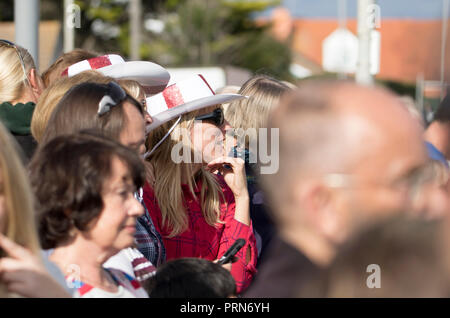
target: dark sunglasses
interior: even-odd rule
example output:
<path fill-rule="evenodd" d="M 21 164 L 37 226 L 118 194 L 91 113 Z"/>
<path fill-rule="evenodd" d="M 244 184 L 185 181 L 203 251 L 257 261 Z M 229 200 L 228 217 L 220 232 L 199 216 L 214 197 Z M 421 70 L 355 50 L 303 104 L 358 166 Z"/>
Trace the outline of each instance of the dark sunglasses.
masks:
<path fill-rule="evenodd" d="M 213 112 L 195 117 L 195 120 L 205 120 L 214 122 L 215 125 L 219 127 L 220 127 L 223 125 L 224 121 L 224 117 L 223 110 L 220 108 L 218 108 L 213 111 Z"/>
<path fill-rule="evenodd" d="M 2 44 L 8 47 L 14 48 L 19 58 L 25 77 L 25 78 L 28 82 L 28 78 L 24 62 L 22 55 L 20 51 L 16 45 L 12 42 L 7 40 L 1 39 L 0 40 L 0 44 Z"/>
<path fill-rule="evenodd" d="M 108 112 L 115 106 L 116 106 L 122 102 L 126 99 L 128 95 L 126 93 L 117 83 L 113 82 L 109 82 L 107 85 L 107 91 L 100 101 L 99 104 L 98 113 L 97 111 L 98 116 L 101 116 Z"/>

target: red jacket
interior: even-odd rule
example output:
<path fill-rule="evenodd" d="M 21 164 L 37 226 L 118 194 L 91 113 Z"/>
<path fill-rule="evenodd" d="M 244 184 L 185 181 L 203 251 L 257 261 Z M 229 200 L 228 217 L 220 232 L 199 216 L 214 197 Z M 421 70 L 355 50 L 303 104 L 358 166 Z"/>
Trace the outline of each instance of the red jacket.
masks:
<path fill-rule="evenodd" d="M 218 223 L 214 226 L 208 225 L 202 213 L 199 202 L 195 200 L 190 193 L 187 185 L 182 185 L 185 202 L 185 207 L 188 214 L 189 225 L 186 231 L 172 238 L 167 238 L 170 232 L 168 228 L 162 225 L 162 221 L 161 212 L 156 199 L 152 188 L 147 184 L 144 187 L 144 193 L 143 197 L 146 206 L 157 230 L 162 236 L 166 251 L 167 260 L 186 257 L 197 257 L 210 260 L 214 260 L 219 259 L 234 242 L 239 238 L 245 238 L 246 244 L 236 255 L 239 259 L 237 262 L 233 263 L 231 273 L 236 282 L 237 293 L 240 293 L 248 287 L 256 271 L 257 250 L 255 238 L 253 233 L 252 224 L 248 226 L 234 219 L 235 209 L 234 195 L 221 176 L 217 176 L 219 182 L 223 191 L 226 202 L 221 202 L 220 209 L 221 209 L 220 220 L 225 223 Z M 247 248 L 251 248 L 251 261 L 247 264 L 245 263 Z M 201 185 L 199 181 L 194 189 L 196 196 L 200 197 Z"/>

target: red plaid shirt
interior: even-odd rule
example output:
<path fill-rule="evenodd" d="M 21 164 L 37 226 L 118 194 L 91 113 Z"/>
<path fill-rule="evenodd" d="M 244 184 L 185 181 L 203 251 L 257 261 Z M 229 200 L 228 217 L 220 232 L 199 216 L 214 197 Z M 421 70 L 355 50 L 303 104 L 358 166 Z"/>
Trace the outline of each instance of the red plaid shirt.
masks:
<path fill-rule="evenodd" d="M 215 227 L 207 224 L 198 201 L 194 199 L 187 185 L 182 185 L 186 208 L 188 215 L 189 222 L 188 229 L 184 232 L 172 238 L 168 238 L 170 230 L 162 224 L 161 212 L 156 199 L 152 188 L 147 184 L 144 187 L 144 201 L 147 208 L 157 230 L 162 235 L 164 244 L 166 249 L 166 256 L 167 260 L 186 257 L 197 257 L 210 260 L 214 260 L 219 259 L 234 242 L 239 238 L 244 238 L 247 244 L 235 255 L 240 259 L 232 265 L 231 273 L 236 282 L 237 293 L 240 293 L 247 288 L 256 272 L 257 249 L 252 224 L 248 226 L 234 219 L 235 209 L 234 195 L 221 176 L 218 176 L 218 180 L 222 188 L 226 202 L 221 202 L 220 208 L 221 210 L 220 220 L 225 223 L 217 223 Z M 200 197 L 201 184 L 198 182 L 194 190 L 197 197 Z M 251 250 L 251 261 L 246 265 L 246 254 L 249 247 Z"/>

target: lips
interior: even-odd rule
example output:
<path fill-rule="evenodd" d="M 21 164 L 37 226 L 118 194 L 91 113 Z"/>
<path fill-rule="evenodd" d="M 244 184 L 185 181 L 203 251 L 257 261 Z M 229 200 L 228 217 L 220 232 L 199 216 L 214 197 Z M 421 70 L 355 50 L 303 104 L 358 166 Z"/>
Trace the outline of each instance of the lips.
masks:
<path fill-rule="evenodd" d="M 124 230 L 134 233 L 136 231 L 136 227 L 135 223 L 127 225 L 126 225 L 122 228 L 124 228 Z"/>

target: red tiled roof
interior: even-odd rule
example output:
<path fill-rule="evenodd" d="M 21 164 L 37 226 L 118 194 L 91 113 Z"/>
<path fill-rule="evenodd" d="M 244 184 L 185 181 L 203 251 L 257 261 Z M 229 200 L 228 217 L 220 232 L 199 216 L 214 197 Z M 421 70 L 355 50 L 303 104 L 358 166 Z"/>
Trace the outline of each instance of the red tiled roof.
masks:
<path fill-rule="evenodd" d="M 380 78 L 411 82 L 415 82 L 417 74 L 423 73 L 426 80 L 440 80 L 441 29 L 442 25 L 440 20 L 385 19 L 384 19 L 379 30 L 381 34 L 380 73 L 376 76 Z M 324 19 L 302 19 L 293 19 L 292 24 L 293 39 L 292 46 L 294 50 L 311 60 L 321 65 L 322 61 L 322 41 L 338 27 L 338 20 Z M 450 49 L 447 44 L 445 72 L 446 80 L 450 81 Z M 281 29 L 276 23 L 283 23 L 284 27 L 287 23 L 275 18 L 271 21 L 273 25 L 274 35 L 278 36 L 282 33 L 284 38 L 286 32 L 276 32 Z M 357 24 L 355 19 L 347 20 L 347 28 L 355 34 Z M 449 27 L 448 34 L 450 34 L 450 22 Z"/>

